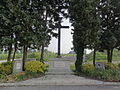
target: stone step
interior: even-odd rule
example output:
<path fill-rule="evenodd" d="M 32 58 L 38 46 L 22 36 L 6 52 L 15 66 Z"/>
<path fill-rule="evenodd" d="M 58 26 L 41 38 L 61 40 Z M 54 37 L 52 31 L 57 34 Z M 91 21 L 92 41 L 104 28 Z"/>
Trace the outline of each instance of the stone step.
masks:
<path fill-rule="evenodd" d="M 58 73 L 54 72 L 47 72 L 46 75 L 74 75 L 74 73 L 72 72 L 56 72 Z"/>
<path fill-rule="evenodd" d="M 56 68 L 58 69 L 54 68 L 51 68 L 47 70 L 50 72 L 71 72 L 70 69 L 60 69 Z"/>

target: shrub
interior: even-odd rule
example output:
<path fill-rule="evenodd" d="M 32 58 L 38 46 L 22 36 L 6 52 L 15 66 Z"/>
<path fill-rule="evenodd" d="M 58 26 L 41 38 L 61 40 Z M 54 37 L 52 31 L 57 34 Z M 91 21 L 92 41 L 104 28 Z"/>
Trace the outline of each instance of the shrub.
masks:
<path fill-rule="evenodd" d="M 96 79 L 104 80 L 113 81 L 119 81 L 120 79 L 120 71 L 119 70 L 115 70 L 113 69 L 111 70 L 102 70 L 104 71 L 98 70 L 94 70 L 90 72 L 84 73 L 83 74 L 83 75 Z"/>
<path fill-rule="evenodd" d="M 106 70 L 117 69 L 118 69 L 118 65 L 113 63 L 104 63 L 105 67 Z"/>
<path fill-rule="evenodd" d="M 40 77 L 44 75 L 44 74 L 33 72 L 19 72 L 14 75 L 15 79 L 14 77 L 15 81 L 19 81 L 26 80 L 32 78 Z"/>
<path fill-rule="evenodd" d="M 40 56 L 40 52 L 35 52 L 28 54 L 28 58 L 34 58 L 38 60 L 39 60 Z"/>
<path fill-rule="evenodd" d="M 118 70 L 114 70 L 116 69 L 112 70 L 109 70 L 101 71 L 102 73 L 101 79 L 106 80 L 120 80 L 120 71 Z"/>
<path fill-rule="evenodd" d="M 73 71 L 75 71 L 75 65 L 73 64 L 70 65 L 70 70 Z"/>
<path fill-rule="evenodd" d="M 6 76 L 7 75 L 0 74 L 0 79 L 4 79 Z"/>
<path fill-rule="evenodd" d="M 0 65 L 0 74 L 3 74 L 8 75 L 12 73 L 13 67 L 13 62 L 5 62 L 1 64 Z"/>
<path fill-rule="evenodd" d="M 35 61 L 28 61 L 30 62 L 26 62 L 25 67 L 25 71 L 30 72 L 43 73 L 46 71 L 47 67 L 47 65 L 42 63 L 43 62 Z"/>
<path fill-rule="evenodd" d="M 43 63 L 42 68 L 44 72 L 48 70 L 48 64 L 44 64 Z"/>
<path fill-rule="evenodd" d="M 113 77 L 112 79 L 115 80 L 120 80 L 120 70 L 116 70 L 118 69 L 114 70 L 110 70 L 110 72 Z"/>
<path fill-rule="evenodd" d="M 118 67 L 120 64 L 116 65 L 118 64 L 109 63 L 105 63 L 105 70 L 98 70 L 93 68 L 95 67 L 91 64 L 83 64 L 82 67 L 82 73 L 81 74 L 86 76 L 89 77 L 96 79 L 98 79 L 110 81 L 120 81 L 120 69 L 118 69 Z"/>
<path fill-rule="evenodd" d="M 90 74 L 89 72 L 89 76 L 93 78 L 101 79 L 103 72 L 99 70 L 94 70 L 93 72 L 92 70 Z"/>
<path fill-rule="evenodd" d="M 94 71 L 94 66 L 91 64 L 83 64 L 82 67 L 82 72 L 85 73 L 92 73 L 90 72 Z"/>
<path fill-rule="evenodd" d="M 120 64 L 119 62 L 118 67 L 120 70 Z"/>
<path fill-rule="evenodd" d="M 19 72 L 15 74 L 15 80 L 16 80 L 20 81 L 25 79 L 26 78 L 25 73 L 26 72 Z"/>
<path fill-rule="evenodd" d="M 15 82 L 16 78 L 15 75 L 11 74 L 12 75 L 9 75 L 5 77 L 6 81 L 4 82 Z"/>

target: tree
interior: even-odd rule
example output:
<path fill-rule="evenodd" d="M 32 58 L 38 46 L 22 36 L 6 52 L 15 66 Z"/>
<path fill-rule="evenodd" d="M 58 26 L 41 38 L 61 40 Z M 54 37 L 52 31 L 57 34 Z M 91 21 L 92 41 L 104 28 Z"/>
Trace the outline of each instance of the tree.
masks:
<path fill-rule="evenodd" d="M 119 18 L 118 20 L 119 16 L 119 10 L 118 12 L 120 3 L 118 0 L 100 0 L 99 4 L 98 5 L 98 10 L 99 16 L 101 20 L 101 28 L 102 32 L 100 38 L 101 43 L 100 45 L 101 49 L 106 50 L 107 50 L 107 58 L 108 62 L 112 62 L 113 49 L 117 47 L 118 47 L 119 35 L 116 33 L 119 33 L 119 25 L 120 27 L 119 22 Z"/>
<path fill-rule="evenodd" d="M 6 60 L 10 61 L 11 59 L 12 49 L 12 45 L 14 41 L 14 32 L 13 28 L 16 24 L 15 23 L 14 13 L 13 12 L 14 8 L 11 8 L 12 6 L 11 2 L 8 0 L 4 1 L 1 1 L 0 4 L 0 8 L 1 12 L 0 13 L 0 26 L 1 32 L 0 33 L 2 34 L 1 37 L 1 46 L 4 47 L 2 48 L 7 47 L 8 51 L 9 51 L 8 54 L 8 59 Z"/>
<path fill-rule="evenodd" d="M 61 14 L 63 17 L 68 15 L 66 14 L 68 13 L 65 13 L 66 8 L 68 8 L 68 0 L 48 0 L 50 1 L 46 0 L 43 0 L 42 3 L 43 7 L 42 5 L 43 9 L 44 12 L 43 15 L 45 21 L 45 25 L 44 26 L 46 29 L 46 31 L 49 31 L 51 35 L 56 37 L 56 34 L 52 31 L 56 28 L 54 26 L 59 23 L 57 22 L 59 21 L 61 17 L 60 18 Z M 46 42 L 49 43 L 48 40 L 50 36 L 46 36 L 46 37 L 42 45 L 41 50 L 41 56 L 40 61 L 43 61 L 44 55 L 44 46 L 46 45 L 44 45 Z"/>
<path fill-rule="evenodd" d="M 40 13 L 40 10 L 39 13 L 36 9 L 36 5 L 38 5 L 39 4 L 35 2 L 30 0 L 26 0 L 22 1 L 20 0 L 16 1 L 12 0 L 8 0 L 4 1 L 1 1 L 0 8 L 1 8 L 0 19 L 0 25 L 1 35 L 2 33 L 0 40 L 1 38 L 2 43 L 1 44 L 2 47 L 8 46 L 9 50 L 9 54 L 8 55 L 9 59 L 11 58 L 10 56 L 12 52 L 11 51 L 12 45 L 14 45 L 15 49 L 14 56 L 15 58 L 16 46 L 23 47 L 23 69 L 24 71 L 24 67 L 25 61 L 27 57 L 27 48 L 33 46 L 35 49 L 38 44 L 40 46 L 44 39 L 42 38 L 47 37 L 44 35 L 48 35 L 48 31 L 47 33 L 45 29 L 44 30 L 44 25 L 43 25 L 45 20 L 42 17 L 43 12 Z M 6 16 L 7 15 L 9 16 Z"/>
<path fill-rule="evenodd" d="M 96 5 L 96 0 L 71 0 L 70 3 L 70 7 L 69 11 L 70 15 L 70 19 L 72 23 L 73 28 L 74 26 L 73 33 L 73 42 L 75 51 L 77 55 L 77 59 L 75 63 L 76 71 L 79 72 L 81 71 L 81 67 L 83 62 L 83 58 L 84 50 L 85 48 L 90 47 L 94 44 L 95 44 L 96 39 L 97 41 L 97 37 L 98 33 L 97 35 L 99 28 L 98 29 L 99 22 L 98 24 L 98 19 L 95 15 L 97 14 L 95 12 L 96 8 L 95 3 Z"/>
<path fill-rule="evenodd" d="M 56 36 L 56 35 L 53 30 L 55 29 L 54 27 L 58 21 L 61 15 L 67 16 L 67 14 L 65 12 L 66 6 L 68 5 L 66 0 L 5 0 L 3 1 L 4 0 L 0 1 L 0 40 L 1 41 L 0 46 L 1 48 L 5 48 L 9 49 L 8 60 L 12 59 L 11 58 L 12 50 L 14 47 L 13 57 L 13 61 L 14 59 L 17 48 L 23 48 L 23 71 L 24 69 L 24 65 L 27 58 L 27 50 L 28 48 L 32 48 L 36 49 L 41 47 L 42 45 L 46 46 L 48 45 L 51 38 L 51 36 Z"/>

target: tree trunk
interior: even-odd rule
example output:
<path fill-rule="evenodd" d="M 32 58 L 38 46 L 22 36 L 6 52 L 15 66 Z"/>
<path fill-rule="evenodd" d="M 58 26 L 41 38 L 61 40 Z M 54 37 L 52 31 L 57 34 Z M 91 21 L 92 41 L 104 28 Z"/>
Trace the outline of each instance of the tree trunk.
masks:
<path fill-rule="evenodd" d="M 77 51 L 77 59 L 75 63 L 75 66 L 76 70 L 74 71 L 79 72 L 81 72 L 83 60 L 84 50 L 84 48 L 81 48 L 81 50 Z"/>
<path fill-rule="evenodd" d="M 27 58 L 27 46 L 25 44 L 23 47 L 23 55 L 22 66 L 22 70 L 25 71 L 25 67 L 23 66 L 25 66 L 25 62 Z"/>
<path fill-rule="evenodd" d="M 113 63 L 112 62 L 113 50 L 114 49 L 111 49 L 107 50 L 107 59 L 109 63 Z"/>
<path fill-rule="evenodd" d="M 113 53 L 113 49 L 111 49 L 110 56 L 111 56 L 110 59 L 110 63 L 112 63 L 112 59 Z"/>
<path fill-rule="evenodd" d="M 43 62 L 44 64 L 44 51 L 45 43 L 44 41 L 42 47 L 41 51 L 40 62 Z M 48 12 L 46 8 L 45 19 L 45 27 L 47 30 L 47 24 Z M 45 39 L 44 40 L 45 42 Z"/>
<path fill-rule="evenodd" d="M 43 62 L 44 58 L 44 45 L 43 43 L 41 50 L 40 61 L 41 62 Z"/>
<path fill-rule="evenodd" d="M 109 48 L 107 51 L 107 59 L 110 64 L 111 53 Z"/>
<path fill-rule="evenodd" d="M 14 51 L 12 61 L 14 61 L 16 52 L 17 50 L 17 44 L 15 44 L 14 47 Z"/>
<path fill-rule="evenodd" d="M 11 57 L 12 51 L 12 44 L 10 44 L 10 46 L 8 48 L 8 54 L 7 61 L 11 61 Z"/>
<path fill-rule="evenodd" d="M 93 64 L 95 68 L 95 64 L 96 54 L 96 50 L 94 48 L 93 55 Z"/>

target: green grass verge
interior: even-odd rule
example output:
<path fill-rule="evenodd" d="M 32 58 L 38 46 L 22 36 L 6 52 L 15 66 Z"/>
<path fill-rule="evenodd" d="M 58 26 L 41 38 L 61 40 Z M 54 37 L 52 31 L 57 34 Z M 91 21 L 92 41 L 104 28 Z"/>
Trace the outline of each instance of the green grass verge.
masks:
<path fill-rule="evenodd" d="M 0 54 L 0 60 L 6 60 L 8 55 L 9 54 Z M 18 58 L 22 58 L 22 54 L 16 54 L 15 58 L 18 59 Z"/>
<path fill-rule="evenodd" d="M 48 61 L 49 58 L 52 58 L 57 57 L 57 54 L 52 52 L 46 51 L 45 50 L 44 56 L 44 60 L 47 61 Z M 34 59 L 39 60 L 41 53 L 39 52 L 31 52 L 33 53 L 28 53 L 28 58 L 36 58 Z M 0 54 L 0 60 L 6 60 L 8 55 L 6 54 Z M 22 58 L 22 54 L 20 54 L 16 53 L 15 59 L 17 59 Z M 61 54 L 61 56 L 75 56 L 75 54 Z"/>
<path fill-rule="evenodd" d="M 107 52 L 106 51 L 104 52 L 96 52 L 96 61 L 99 62 L 107 62 Z M 119 51 L 115 49 L 113 52 L 113 61 L 120 61 L 120 51 Z M 89 53 L 91 54 L 86 55 L 86 61 L 88 62 L 92 62 L 93 58 L 93 52 Z"/>

